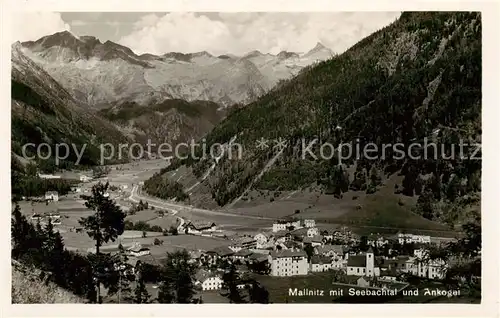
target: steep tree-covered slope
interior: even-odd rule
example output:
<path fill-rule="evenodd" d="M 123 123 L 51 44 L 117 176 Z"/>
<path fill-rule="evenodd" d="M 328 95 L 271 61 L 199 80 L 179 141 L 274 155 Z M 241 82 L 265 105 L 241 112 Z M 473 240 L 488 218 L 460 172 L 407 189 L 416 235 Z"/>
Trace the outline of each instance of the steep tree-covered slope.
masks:
<path fill-rule="evenodd" d="M 97 113 L 115 124 L 125 133 L 136 141 L 147 144 L 148 140 L 157 145 L 151 149 L 155 150 L 158 145 L 162 143 L 168 143 L 173 148 L 180 142 L 188 142 L 202 138 L 208 132 L 224 118 L 225 112 L 217 103 L 206 101 L 194 101 L 190 102 L 177 99 L 169 99 L 157 104 L 145 106 L 141 106 L 133 102 L 124 103 L 113 107 L 104 109 Z M 165 153 L 164 156 L 170 155 Z"/>
<path fill-rule="evenodd" d="M 225 143 L 233 138 L 244 147 L 243 158 L 230 160 L 227 156 L 218 162 L 210 176 L 202 182 L 211 188 L 213 199 L 222 206 L 232 202 L 249 188 L 291 190 L 303 188 L 314 183 L 321 185 L 326 192 L 339 196 L 349 190 L 363 190 L 370 194 L 377 191 L 385 177 L 399 173 L 405 177 L 396 191 L 406 195 L 419 195 L 418 212 L 430 219 L 438 218 L 451 207 L 439 205 L 464 199 L 467 205 L 479 197 L 481 161 L 460 158 L 458 145 L 461 139 L 465 143 L 481 142 L 481 13 L 459 12 L 406 12 L 392 24 L 362 40 L 344 53 L 318 65 L 304 69 L 298 76 L 281 84 L 264 96 L 243 108 L 235 110 L 207 136 L 208 144 Z M 359 144 L 361 150 L 368 142 L 378 145 L 378 154 L 370 153 L 371 158 L 351 156 L 339 165 L 338 152 L 329 160 L 315 159 L 307 154 L 303 160 L 303 139 L 306 146 L 317 137 L 318 141 L 311 151 L 319 156 L 319 144 L 330 143 L 335 146 L 342 143 Z M 382 158 L 382 145 L 400 143 L 406 152 L 410 144 L 425 141 L 438 144 L 436 158 L 431 147 L 427 152 L 427 158 L 413 159 L 407 155 L 403 157 L 393 148 L 387 148 Z M 173 169 L 184 163 L 192 167 L 196 177 L 201 178 L 212 164 L 213 160 L 187 160 L 173 164 Z M 276 156 L 278 150 L 272 147 L 261 149 L 256 142 L 262 138 L 272 141 L 280 137 L 288 141 L 282 155 Z M 464 147 L 464 156 L 471 156 L 476 147 Z M 456 144 L 455 154 L 449 160 L 452 144 Z M 414 155 L 424 155 L 423 150 L 412 150 Z M 441 152 L 441 144 L 444 148 L 444 158 Z"/>
<path fill-rule="evenodd" d="M 26 148 L 30 156 L 36 154 L 36 147 L 44 142 L 50 146 L 52 155 L 47 161 L 53 162 L 56 144 L 66 143 L 70 148 L 69 156 L 67 157 L 63 166 L 70 166 L 77 161 L 77 156 L 74 150 L 73 145 L 80 151 L 86 145 L 80 164 L 85 165 L 94 165 L 99 164 L 100 156 L 99 144 L 104 143 L 111 143 L 116 144 L 129 141 L 113 124 L 95 115 L 74 100 L 71 95 L 48 74 L 34 62 L 23 54 L 20 44 L 16 43 L 12 48 L 12 64 L 11 85 L 12 97 L 11 101 L 12 109 L 12 151 L 18 155 L 22 155 L 22 146 L 28 143 L 33 143 L 34 147 Z M 41 147 L 41 151 L 44 156 L 49 154 L 47 147 Z M 66 152 L 61 152 L 62 157 Z"/>

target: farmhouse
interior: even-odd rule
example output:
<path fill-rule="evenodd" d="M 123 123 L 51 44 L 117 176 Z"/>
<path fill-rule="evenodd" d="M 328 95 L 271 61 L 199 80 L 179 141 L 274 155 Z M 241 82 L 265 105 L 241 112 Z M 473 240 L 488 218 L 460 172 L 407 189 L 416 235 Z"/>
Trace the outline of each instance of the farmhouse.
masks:
<path fill-rule="evenodd" d="M 244 237 L 237 240 L 228 247 L 234 252 L 237 252 L 243 249 L 253 249 L 257 248 L 257 243 L 255 239 L 251 237 Z"/>
<path fill-rule="evenodd" d="M 317 254 L 326 256 L 331 257 L 343 257 L 344 255 L 344 249 L 342 245 L 327 245 L 323 246 L 317 246 L 315 250 Z"/>
<path fill-rule="evenodd" d="M 426 244 L 430 244 L 431 240 L 430 236 L 426 235 L 418 235 L 407 233 L 398 233 L 397 235 L 397 239 L 399 243 L 400 244 L 421 243 Z"/>
<path fill-rule="evenodd" d="M 209 222 L 191 221 L 184 225 L 187 230 L 188 235 L 189 234 L 200 234 L 205 231 L 207 232 L 216 230 L 216 224 L 213 222 Z"/>
<path fill-rule="evenodd" d="M 211 264 L 215 264 L 218 259 L 226 259 L 230 257 L 230 256 L 234 254 L 234 252 L 226 246 L 219 246 L 221 247 L 217 247 L 212 250 L 206 252 L 206 258 Z"/>
<path fill-rule="evenodd" d="M 307 237 L 313 237 L 319 235 L 319 232 L 317 228 L 308 228 L 307 233 Z"/>
<path fill-rule="evenodd" d="M 59 199 L 58 192 L 56 191 L 47 191 L 45 194 L 45 200 L 57 202 Z"/>
<path fill-rule="evenodd" d="M 142 247 L 141 244 L 134 244 L 133 246 L 128 249 L 129 254 L 133 256 L 138 257 L 151 254 L 150 253 L 150 249 L 146 247 Z"/>
<path fill-rule="evenodd" d="M 42 216 L 39 214 L 35 213 L 31 216 L 31 220 L 36 221 L 38 221 L 42 219 Z"/>
<path fill-rule="evenodd" d="M 232 255 L 233 260 L 239 260 L 241 261 L 248 260 L 252 254 L 253 253 L 249 250 L 247 249 L 242 249 Z"/>
<path fill-rule="evenodd" d="M 304 227 L 309 228 L 315 227 L 315 220 L 311 219 L 305 219 L 304 222 Z"/>
<path fill-rule="evenodd" d="M 302 250 L 291 250 L 278 251 L 274 251 L 270 253 L 268 257 L 268 261 L 271 266 L 271 276 L 286 276 L 307 275 L 308 269 L 307 254 Z"/>
<path fill-rule="evenodd" d="M 279 220 L 273 224 L 273 228 L 272 231 L 275 232 L 283 231 L 287 230 L 291 227 L 293 227 L 295 229 L 296 229 L 301 227 L 301 223 L 300 220 Z"/>
<path fill-rule="evenodd" d="M 364 276 L 372 277 L 373 276 L 380 276 L 380 269 L 378 265 L 375 265 L 375 257 L 371 246 L 365 255 L 358 255 L 348 256 L 347 267 L 347 275 Z"/>
<path fill-rule="evenodd" d="M 197 273 L 195 277 L 196 281 L 195 280 L 195 285 L 200 286 L 203 291 L 210 290 L 220 290 L 222 287 L 223 281 L 219 275 L 208 271 L 207 271 L 202 270 Z"/>

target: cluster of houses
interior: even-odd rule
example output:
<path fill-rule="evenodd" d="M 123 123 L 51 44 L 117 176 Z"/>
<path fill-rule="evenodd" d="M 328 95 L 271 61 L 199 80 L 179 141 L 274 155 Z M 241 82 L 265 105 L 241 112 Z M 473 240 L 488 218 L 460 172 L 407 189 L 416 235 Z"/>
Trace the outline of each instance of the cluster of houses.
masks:
<path fill-rule="evenodd" d="M 443 261 L 426 259 L 426 245 L 432 242 L 430 236 L 402 233 L 389 237 L 385 237 L 381 235 L 370 235 L 367 239 L 367 249 L 363 251 L 351 248 L 360 242 L 360 238 L 345 227 L 331 232 L 317 229 L 313 220 L 302 221 L 292 220 L 285 222 L 281 221 L 274 223 L 272 233 L 258 233 L 252 237 L 245 236 L 235 240 L 228 246 L 221 247 L 195 256 L 197 262 L 215 264 L 220 260 L 224 260 L 241 264 L 252 262 L 267 262 L 270 276 L 294 276 L 307 275 L 312 272 L 339 271 L 350 277 L 359 277 L 362 282 L 368 282 L 375 277 L 381 281 L 396 282 L 402 275 L 411 275 L 431 279 L 442 279 L 446 272 L 447 264 Z M 415 244 L 412 255 L 405 255 L 389 254 L 395 256 L 388 256 L 376 255 L 374 251 L 390 243 Z M 209 290 L 220 289 L 222 282 L 220 271 L 205 272 L 200 277 L 199 284 L 203 290 Z M 309 244 L 313 253 L 306 253 L 306 248 Z"/>

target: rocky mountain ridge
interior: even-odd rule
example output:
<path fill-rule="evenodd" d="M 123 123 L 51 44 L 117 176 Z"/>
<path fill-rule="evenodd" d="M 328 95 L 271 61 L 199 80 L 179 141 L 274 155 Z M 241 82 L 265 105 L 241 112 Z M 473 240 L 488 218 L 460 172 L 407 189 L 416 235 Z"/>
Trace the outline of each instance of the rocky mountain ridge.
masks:
<path fill-rule="evenodd" d="M 281 80 L 295 76 L 306 66 L 333 57 L 332 51 L 320 44 L 310 51 L 304 54 L 289 52 L 282 52 L 276 55 L 262 53 L 255 50 L 241 57 L 229 54 L 216 57 L 207 52 L 186 53 L 172 52 L 161 55 L 147 54 L 138 55 L 125 46 L 109 41 L 103 42 L 92 36 L 75 36 L 67 30 L 21 44 L 23 53 L 39 64 L 42 68 L 64 86 L 76 99 L 96 108 L 106 108 L 125 102 L 134 102 L 140 105 L 157 104 L 166 99 L 181 99 L 189 101 L 202 100 L 212 101 L 226 107 L 235 104 L 246 104 L 267 92 Z"/>

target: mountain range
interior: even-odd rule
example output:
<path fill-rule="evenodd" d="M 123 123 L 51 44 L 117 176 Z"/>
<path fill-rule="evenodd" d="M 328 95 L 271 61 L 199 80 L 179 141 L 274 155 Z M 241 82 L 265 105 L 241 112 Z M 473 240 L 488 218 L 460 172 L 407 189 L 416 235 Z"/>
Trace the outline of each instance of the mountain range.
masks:
<path fill-rule="evenodd" d="M 67 30 L 32 41 L 21 43 L 24 54 L 36 62 L 78 100 L 95 108 L 105 108 L 125 102 L 132 102 L 142 105 L 157 104 L 166 99 L 182 99 L 187 101 L 202 100 L 211 101 L 224 106 L 230 106 L 237 103 L 246 104 L 267 92 L 280 80 L 289 78 L 297 74 L 302 68 L 315 62 L 333 57 L 332 51 L 319 43 L 311 50 L 304 54 L 283 51 L 276 55 L 262 53 L 256 50 L 243 56 L 228 55 L 214 56 L 207 52 L 187 53 L 172 52 L 161 55 L 146 54 L 138 55 L 128 48 L 110 41 L 103 42 L 92 36 L 77 37 Z"/>
<path fill-rule="evenodd" d="M 235 105 L 241 106 L 256 99 L 274 86 L 281 80 L 294 76 L 305 66 L 333 56 L 331 51 L 319 43 L 315 48 L 304 54 L 284 52 L 274 55 L 254 51 L 240 57 L 233 55 L 213 56 L 207 52 L 189 53 L 172 52 L 161 55 L 146 54 L 138 55 L 128 48 L 110 41 L 103 42 L 92 36 L 77 36 L 65 31 L 43 37 L 35 41 L 17 42 L 12 46 L 13 120 L 13 148 L 19 155 L 21 144 L 33 139 L 36 144 L 48 139 L 53 145 L 56 140 L 74 139 L 74 135 L 89 131 L 89 135 L 78 137 L 82 144 L 89 140 L 146 142 L 149 138 L 154 143 L 168 142 L 173 145 L 179 142 L 201 138 L 226 116 L 228 106 Z M 20 112 L 20 105 L 31 105 L 30 111 L 40 115 L 29 116 L 26 111 Z M 99 139 L 101 131 L 106 133 Z"/>

